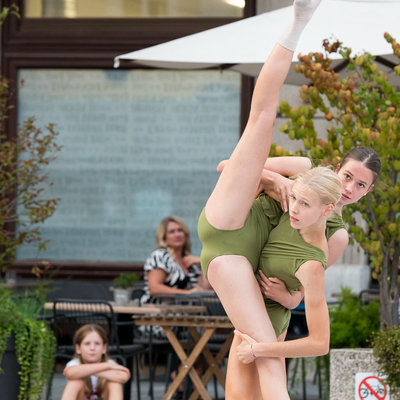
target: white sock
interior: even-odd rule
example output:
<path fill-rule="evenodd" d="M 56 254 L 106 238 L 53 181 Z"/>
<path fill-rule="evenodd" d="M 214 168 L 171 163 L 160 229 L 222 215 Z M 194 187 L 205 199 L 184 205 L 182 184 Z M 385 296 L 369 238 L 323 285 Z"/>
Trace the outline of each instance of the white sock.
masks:
<path fill-rule="evenodd" d="M 281 36 L 278 42 L 280 44 L 284 47 L 294 52 L 298 41 L 303 30 L 311 18 L 315 10 L 318 6 L 321 0 L 294 0 L 294 6 L 293 4 L 294 11 L 293 16 L 290 22 Z"/>

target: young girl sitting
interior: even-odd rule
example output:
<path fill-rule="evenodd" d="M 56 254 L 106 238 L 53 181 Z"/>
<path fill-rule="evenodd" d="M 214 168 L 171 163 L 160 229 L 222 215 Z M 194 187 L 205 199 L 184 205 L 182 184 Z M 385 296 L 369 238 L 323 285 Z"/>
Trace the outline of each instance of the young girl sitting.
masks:
<path fill-rule="evenodd" d="M 75 355 L 73 359 L 68 362 L 64 370 L 64 374 L 68 381 L 63 393 L 61 400 L 123 400 L 123 395 L 122 384 L 126 382 L 130 379 L 130 373 L 128 369 L 112 360 L 107 355 L 107 350 L 108 338 L 106 332 L 101 326 L 94 324 L 87 324 L 78 329 L 74 335 Z"/>

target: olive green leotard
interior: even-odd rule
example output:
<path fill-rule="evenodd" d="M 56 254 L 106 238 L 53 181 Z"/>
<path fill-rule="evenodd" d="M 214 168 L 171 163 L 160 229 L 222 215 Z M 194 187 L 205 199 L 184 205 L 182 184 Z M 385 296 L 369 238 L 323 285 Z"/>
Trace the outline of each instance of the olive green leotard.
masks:
<path fill-rule="evenodd" d="M 263 249 L 260 258 L 260 268 L 267 277 L 276 277 L 284 281 L 289 291 L 292 292 L 299 289 L 301 285 L 300 281 L 294 276 L 300 266 L 307 261 L 314 260 L 321 262 L 324 268 L 326 267 L 326 256 L 323 250 L 312 245 L 304 241 L 298 231 L 292 228 L 290 224 L 289 214 L 285 213 L 281 218 L 279 224 L 270 234 L 267 244 Z M 278 303 L 269 299 L 265 299 L 266 308 L 277 336 L 286 331 L 290 320 L 290 311 Z"/>
<path fill-rule="evenodd" d="M 311 245 L 303 240 L 297 230 L 293 229 L 290 224 L 288 213 L 283 214 L 280 204 L 265 194 L 261 195 L 255 200 L 243 227 L 235 230 L 222 230 L 214 228 L 207 220 L 203 209 L 199 219 L 198 234 L 203 246 L 201 254 L 201 264 L 203 271 L 206 276 L 209 263 L 216 257 L 223 255 L 241 255 L 246 257 L 253 267 L 255 274 L 260 265 L 266 276 L 277 277 L 284 281 L 291 292 L 297 289 L 302 285 L 294 275 L 300 265 L 311 259 L 319 260 L 326 268 L 326 255 L 321 249 Z M 290 321 L 290 310 L 271 300 L 265 300 L 266 306 L 277 336 L 286 330 Z M 336 213 L 327 220 L 326 236 L 328 240 L 338 229 L 345 228 L 342 218 Z M 274 240 L 272 246 L 270 240 Z"/>
<path fill-rule="evenodd" d="M 276 277 L 284 281 L 288 289 L 291 293 L 296 290 L 301 286 L 300 282 L 295 276 L 297 269 L 305 262 L 312 259 L 320 261 L 326 269 L 326 257 L 324 252 L 320 249 L 311 245 L 303 240 L 297 230 L 291 227 L 288 213 L 285 213 L 281 218 L 279 225 L 270 234 L 269 239 L 260 256 L 260 268 L 268 277 Z M 266 307 L 277 337 L 281 334 L 286 331 L 289 325 L 291 315 L 290 311 L 278 303 L 270 299 L 265 299 Z M 345 227 L 342 217 L 334 212 L 327 221 L 326 230 L 326 238 L 329 239 L 336 231 Z"/>
<path fill-rule="evenodd" d="M 341 216 L 334 212 L 328 219 L 327 221 L 326 228 L 326 237 L 328 241 L 330 238 L 337 230 L 342 229 L 346 229 L 346 227 Z"/>
<path fill-rule="evenodd" d="M 206 276 L 209 264 L 214 258 L 223 255 L 241 255 L 246 257 L 252 265 L 254 271 L 256 271 L 259 265 L 259 257 L 264 246 L 272 229 L 277 226 L 280 217 L 282 213 L 279 203 L 262 192 L 255 200 L 243 227 L 235 230 L 222 230 L 214 228 L 206 219 L 204 208 L 199 218 L 198 227 L 198 234 L 202 243 L 201 260 L 201 264 L 203 271 Z"/>

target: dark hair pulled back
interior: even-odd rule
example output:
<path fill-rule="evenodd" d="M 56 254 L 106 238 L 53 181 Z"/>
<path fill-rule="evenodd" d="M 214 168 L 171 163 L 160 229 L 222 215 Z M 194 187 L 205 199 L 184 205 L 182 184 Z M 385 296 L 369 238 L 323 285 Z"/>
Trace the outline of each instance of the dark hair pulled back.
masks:
<path fill-rule="evenodd" d="M 373 174 L 374 177 L 373 182 L 374 183 L 378 177 L 381 169 L 381 163 L 380 159 L 378 155 L 372 148 L 368 147 L 355 147 L 346 153 L 341 162 L 339 168 L 340 170 L 350 159 L 362 162 Z"/>

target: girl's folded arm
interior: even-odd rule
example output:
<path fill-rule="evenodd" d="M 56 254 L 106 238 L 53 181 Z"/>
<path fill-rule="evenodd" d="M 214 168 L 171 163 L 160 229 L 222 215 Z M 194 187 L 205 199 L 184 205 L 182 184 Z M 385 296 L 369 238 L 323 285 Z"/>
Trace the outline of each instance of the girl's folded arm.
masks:
<path fill-rule="evenodd" d="M 116 370 L 110 369 L 96 374 L 96 376 L 104 378 L 108 381 L 119 383 L 123 383 L 127 382 L 130 378 L 130 373 L 128 369 L 126 367 L 126 370 Z"/>
<path fill-rule="evenodd" d="M 107 362 L 101 362 L 97 363 L 90 363 L 72 366 L 68 366 L 64 369 L 63 374 L 69 379 L 80 379 L 91 375 L 95 375 L 99 373 L 108 369 L 109 367 Z"/>

